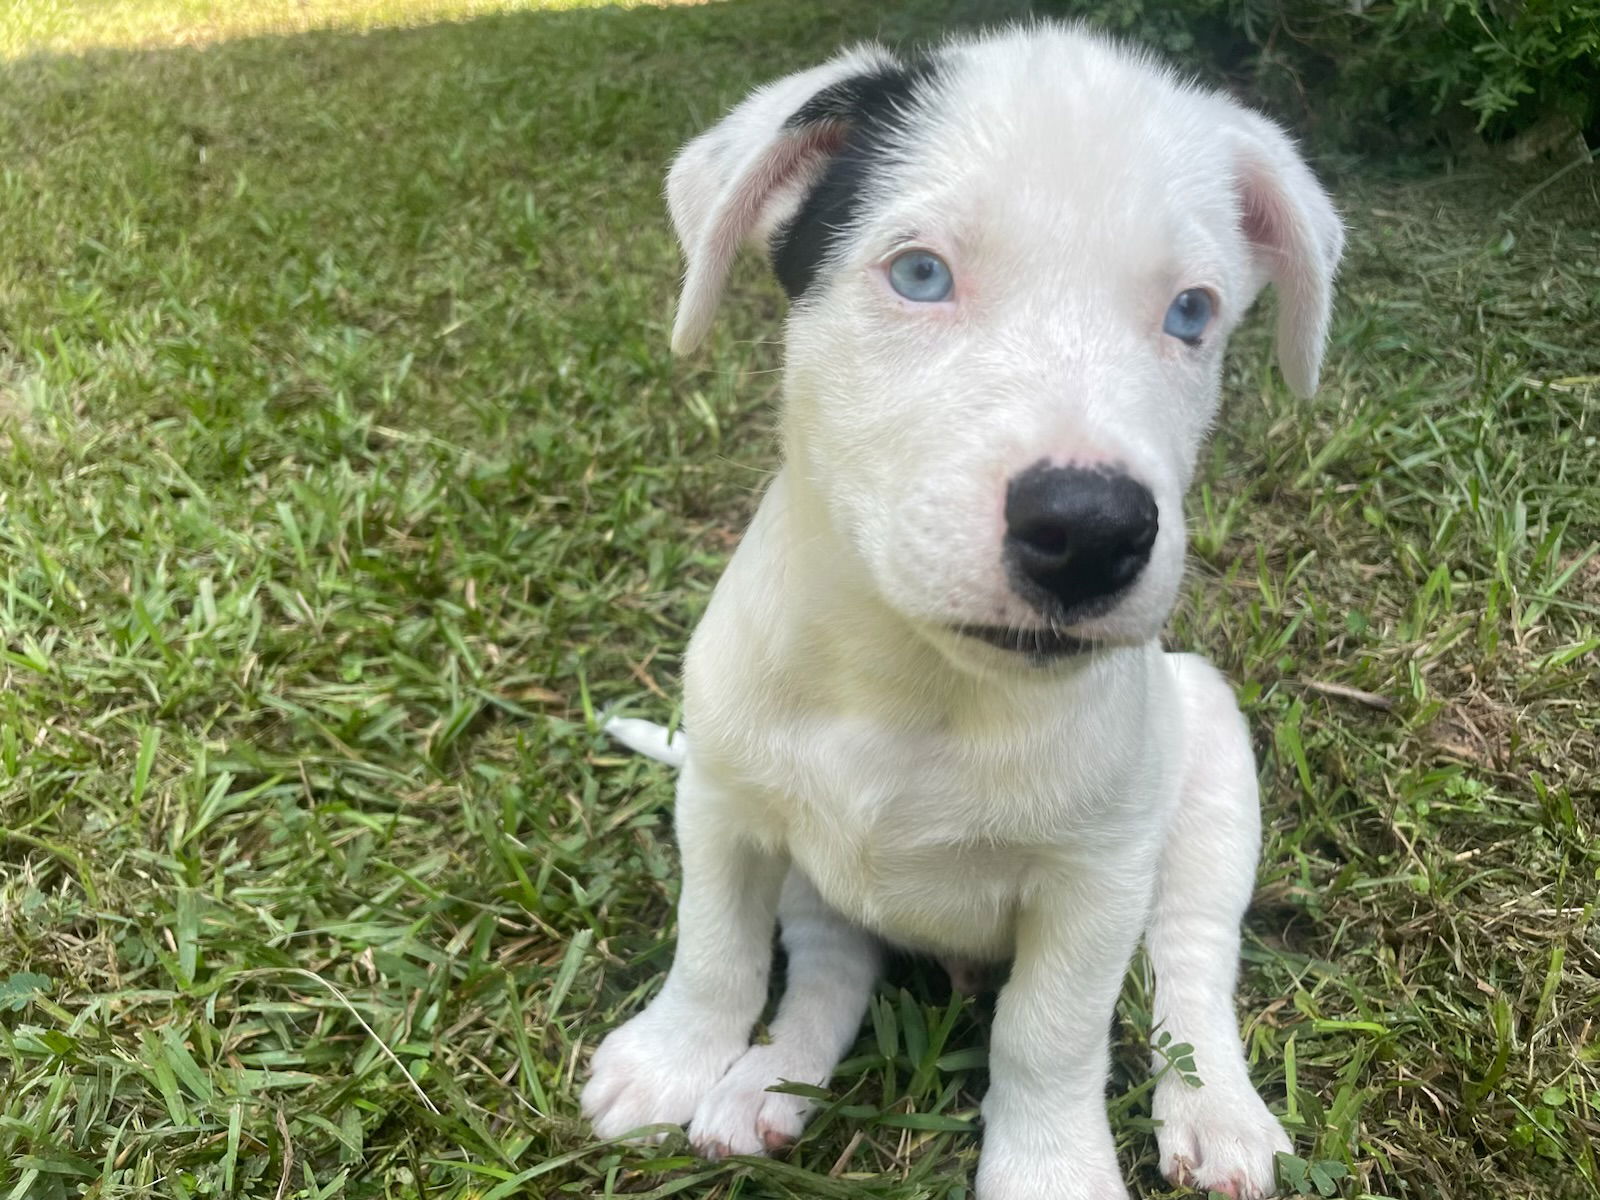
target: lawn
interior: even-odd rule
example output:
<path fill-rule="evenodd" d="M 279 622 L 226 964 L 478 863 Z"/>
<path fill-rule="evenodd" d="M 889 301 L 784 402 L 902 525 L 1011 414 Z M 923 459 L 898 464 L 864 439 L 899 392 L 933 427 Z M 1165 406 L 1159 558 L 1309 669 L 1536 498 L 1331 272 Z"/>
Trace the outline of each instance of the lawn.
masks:
<path fill-rule="evenodd" d="M 338 4 L 24 0 L 0 16 L 0 1046 L 0 1200 L 67 1197 L 862 1197 L 951 1200 L 970 1194 L 987 1004 L 951 997 L 935 969 L 897 966 L 814 1128 L 786 1161 L 698 1164 L 679 1143 L 649 1150 L 593 1143 L 574 1100 L 588 1051 L 656 988 L 671 953 L 670 774 L 608 747 L 593 714 L 612 702 L 666 719 L 685 639 L 772 463 L 780 294 L 750 263 L 708 351 L 678 363 L 666 351 L 677 264 L 658 193 L 669 153 L 753 83 L 816 59 L 845 37 L 915 38 L 1008 4 L 922 0 L 885 12 L 846 0 L 759 0 L 665 8 L 394 0 Z M 1233 348 L 1224 420 L 1190 504 L 1195 568 L 1170 640 L 1212 655 L 1238 682 L 1261 754 L 1267 835 L 1240 996 L 1255 1074 L 1309 1164 L 1343 1197 L 1600 1197 L 1600 679 L 1600 187 L 1594 174 L 1321 158 L 1353 232 L 1325 386 L 1314 402 L 1293 401 L 1271 367 L 1262 319 Z M 1110 1107 L 1136 1194 L 1161 1198 L 1144 1076 L 1149 1008 L 1138 970 L 1122 1003 Z"/>

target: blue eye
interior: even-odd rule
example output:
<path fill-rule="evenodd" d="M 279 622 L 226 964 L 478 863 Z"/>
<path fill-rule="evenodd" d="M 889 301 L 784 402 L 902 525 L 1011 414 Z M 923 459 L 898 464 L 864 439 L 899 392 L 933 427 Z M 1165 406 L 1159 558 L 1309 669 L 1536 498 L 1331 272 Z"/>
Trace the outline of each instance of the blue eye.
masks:
<path fill-rule="evenodd" d="M 1196 347 L 1214 314 L 1214 303 L 1209 292 L 1196 288 L 1183 291 L 1172 302 L 1165 316 L 1163 332 Z"/>
<path fill-rule="evenodd" d="M 937 255 L 925 250 L 909 250 L 894 258 L 889 264 L 888 275 L 891 285 L 900 296 L 916 302 L 929 303 L 947 300 L 953 289 L 953 279 L 948 265 Z"/>

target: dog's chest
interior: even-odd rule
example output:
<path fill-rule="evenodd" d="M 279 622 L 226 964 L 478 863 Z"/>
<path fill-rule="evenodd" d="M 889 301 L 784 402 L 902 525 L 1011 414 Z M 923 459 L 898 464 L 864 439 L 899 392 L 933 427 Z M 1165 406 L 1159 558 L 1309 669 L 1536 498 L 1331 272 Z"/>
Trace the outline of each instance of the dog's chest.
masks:
<path fill-rule="evenodd" d="M 789 774 L 790 785 L 771 813 L 793 858 L 833 908 L 887 938 L 909 947 L 982 959 L 999 959 L 1011 953 L 1016 912 L 1035 871 L 1057 868 L 1076 840 L 1099 834 L 1095 812 L 1110 765 L 1097 755 L 1092 765 L 1025 737 L 978 747 L 937 737 L 891 737 L 842 723 L 819 733 L 805 769 Z"/>
<path fill-rule="evenodd" d="M 995 961 L 1011 954 L 1017 905 L 1025 866 L 1025 853 L 1010 847 L 896 841 L 862 834 L 862 830 L 815 825 L 798 820 L 791 844 L 792 856 L 830 905 L 855 922 L 897 944 L 917 950 Z"/>

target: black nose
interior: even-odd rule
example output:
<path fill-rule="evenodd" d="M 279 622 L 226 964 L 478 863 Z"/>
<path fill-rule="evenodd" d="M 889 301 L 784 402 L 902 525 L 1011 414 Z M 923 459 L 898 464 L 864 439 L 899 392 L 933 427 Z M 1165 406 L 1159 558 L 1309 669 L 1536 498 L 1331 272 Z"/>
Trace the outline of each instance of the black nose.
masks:
<path fill-rule="evenodd" d="M 1150 489 L 1118 470 L 1050 466 L 1041 462 L 1014 477 L 1008 487 L 1005 514 L 1007 529 L 1004 551 L 1017 590 L 1037 608 L 1054 610 L 1056 615 L 1093 615 L 1092 603 L 1119 592 L 1133 582 L 1146 565 L 1158 531 L 1158 509 Z"/>

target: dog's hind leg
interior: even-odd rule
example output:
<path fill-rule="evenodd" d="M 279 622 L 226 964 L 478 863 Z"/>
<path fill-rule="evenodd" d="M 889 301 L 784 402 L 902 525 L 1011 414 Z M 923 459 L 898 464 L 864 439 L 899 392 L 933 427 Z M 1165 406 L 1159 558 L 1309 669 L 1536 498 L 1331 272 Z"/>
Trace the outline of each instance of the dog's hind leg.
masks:
<path fill-rule="evenodd" d="M 1190 1044 L 1201 1087 L 1185 1082 L 1177 1070 L 1169 1070 L 1157 1083 L 1153 1102 L 1163 1174 L 1174 1183 L 1248 1200 L 1274 1194 L 1275 1153 L 1292 1148 L 1281 1127 L 1256 1094 L 1248 1076 L 1233 1000 L 1240 946 L 1240 923 L 1253 891 L 1261 835 L 1255 765 L 1245 726 L 1229 685 L 1209 663 L 1190 655 L 1169 657 L 1182 697 L 1185 730 L 1184 779 L 1158 870 L 1155 906 L 1145 941 L 1156 982 L 1154 1013 L 1158 1034 L 1170 1035 L 1169 1045 Z M 1164 1057 L 1158 1054 L 1154 1066 L 1164 1067 Z"/>
<path fill-rule="evenodd" d="M 786 986 L 768 1043 L 751 1046 L 701 1102 L 690 1125 L 690 1139 L 697 1151 L 710 1159 L 732 1154 L 760 1154 L 787 1146 L 798 1137 L 814 1105 L 804 1097 L 765 1090 L 783 1081 L 822 1087 L 857 1035 L 882 960 L 878 939 L 844 920 L 823 901 L 799 869 L 790 868 L 779 904 L 779 919 L 788 961 Z"/>

